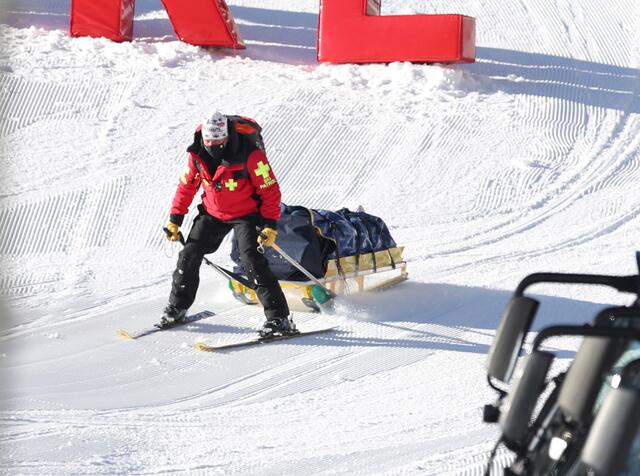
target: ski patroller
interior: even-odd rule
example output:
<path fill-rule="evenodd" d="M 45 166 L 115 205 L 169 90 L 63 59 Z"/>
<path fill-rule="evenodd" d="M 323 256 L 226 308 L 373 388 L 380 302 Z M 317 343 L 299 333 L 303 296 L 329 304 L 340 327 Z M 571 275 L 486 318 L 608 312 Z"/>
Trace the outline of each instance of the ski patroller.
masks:
<path fill-rule="evenodd" d="M 293 333 L 268 337 L 261 337 L 259 336 L 245 340 L 224 344 L 217 344 L 211 345 L 201 342 L 196 343 L 193 347 L 198 350 L 206 352 L 214 352 L 255 345 L 267 344 L 271 342 L 283 340 L 329 332 L 338 328 L 334 326 L 334 327 L 304 331 L 298 331 Z"/>
<path fill-rule="evenodd" d="M 172 322 L 162 326 L 155 324 L 151 327 L 133 332 L 129 332 L 123 329 L 117 329 L 117 335 L 125 339 L 134 340 L 157 332 L 174 328 L 190 324 L 215 315 L 215 313 L 209 310 L 205 310 L 191 315 L 186 316 L 184 320 L 177 322 Z"/>

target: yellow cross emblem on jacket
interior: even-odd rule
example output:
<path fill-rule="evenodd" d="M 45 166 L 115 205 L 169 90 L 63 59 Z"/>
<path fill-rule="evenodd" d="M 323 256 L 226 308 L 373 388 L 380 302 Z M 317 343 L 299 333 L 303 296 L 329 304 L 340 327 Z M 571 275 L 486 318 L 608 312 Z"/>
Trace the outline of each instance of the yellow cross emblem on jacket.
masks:
<path fill-rule="evenodd" d="M 264 181 L 266 181 L 269 177 L 270 166 L 261 161 L 259 162 L 258 163 L 258 168 L 254 170 L 254 173 L 258 176 L 262 176 Z"/>
<path fill-rule="evenodd" d="M 225 185 L 230 191 L 234 191 L 238 184 L 237 183 L 234 179 L 229 179 L 226 183 L 225 181 Z"/>

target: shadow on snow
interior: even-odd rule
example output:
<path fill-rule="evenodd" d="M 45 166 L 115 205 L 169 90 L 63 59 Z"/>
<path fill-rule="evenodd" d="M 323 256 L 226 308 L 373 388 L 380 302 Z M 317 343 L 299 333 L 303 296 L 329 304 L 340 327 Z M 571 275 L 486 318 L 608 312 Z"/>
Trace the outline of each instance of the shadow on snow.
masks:
<path fill-rule="evenodd" d="M 361 294 L 343 298 L 338 306 L 338 314 L 350 319 L 337 332 L 280 341 L 279 344 L 340 346 L 351 347 L 395 347 L 411 349 L 423 349 L 444 350 L 487 354 L 492 337 L 512 292 L 454 285 L 408 282 L 382 292 Z M 532 327 L 534 332 L 552 324 L 579 324 L 590 322 L 604 305 L 591 302 L 548 296 L 535 296 L 542 304 Z M 358 337 L 344 328 L 349 325 L 362 323 L 379 326 L 384 334 L 395 333 L 399 337 Z M 478 339 L 487 343 L 477 343 Z"/>
<path fill-rule="evenodd" d="M 460 67 L 472 73 L 490 78 L 490 84 L 496 89 L 510 94 L 521 95 L 551 97 L 603 108 L 614 109 L 629 113 L 640 113 L 640 69 L 537 53 L 509 50 L 496 48 L 478 47 L 477 52 L 477 63 Z"/>

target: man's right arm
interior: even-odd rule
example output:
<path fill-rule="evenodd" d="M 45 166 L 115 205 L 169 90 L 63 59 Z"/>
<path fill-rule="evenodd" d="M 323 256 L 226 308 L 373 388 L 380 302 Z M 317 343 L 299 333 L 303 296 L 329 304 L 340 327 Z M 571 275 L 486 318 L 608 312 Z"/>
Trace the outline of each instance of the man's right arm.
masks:
<path fill-rule="evenodd" d="M 188 163 L 181 176 L 172 202 L 172 206 L 170 212 L 170 222 L 175 224 L 181 226 L 185 216 L 200 186 L 201 180 L 200 175 L 195 165 L 195 159 L 190 153 Z"/>

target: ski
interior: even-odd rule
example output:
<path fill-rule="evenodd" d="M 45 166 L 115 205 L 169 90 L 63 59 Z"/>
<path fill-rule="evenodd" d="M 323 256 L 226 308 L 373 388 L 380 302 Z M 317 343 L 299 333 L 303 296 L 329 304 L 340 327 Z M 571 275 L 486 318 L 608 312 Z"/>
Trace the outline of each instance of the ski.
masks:
<path fill-rule="evenodd" d="M 330 327 L 321 329 L 306 331 L 302 331 L 292 334 L 282 335 L 265 338 L 261 337 L 257 337 L 242 341 L 225 344 L 211 345 L 202 342 L 198 342 L 193 346 L 198 350 L 208 352 L 213 352 L 254 345 L 266 344 L 271 342 L 278 341 L 328 332 L 335 330 L 338 327 Z"/>
<path fill-rule="evenodd" d="M 117 329 L 117 336 L 130 340 L 134 340 L 157 332 L 179 327 L 190 324 L 215 315 L 215 313 L 211 311 L 206 310 L 190 315 L 186 316 L 184 320 L 178 323 L 174 323 L 168 324 L 162 327 L 158 327 L 155 325 L 152 327 L 134 332 L 129 332 L 123 329 Z"/>

